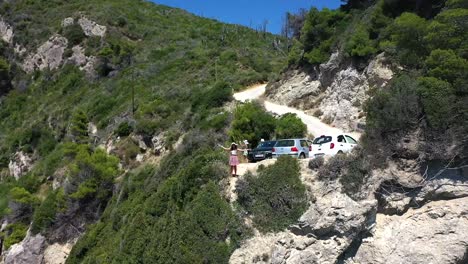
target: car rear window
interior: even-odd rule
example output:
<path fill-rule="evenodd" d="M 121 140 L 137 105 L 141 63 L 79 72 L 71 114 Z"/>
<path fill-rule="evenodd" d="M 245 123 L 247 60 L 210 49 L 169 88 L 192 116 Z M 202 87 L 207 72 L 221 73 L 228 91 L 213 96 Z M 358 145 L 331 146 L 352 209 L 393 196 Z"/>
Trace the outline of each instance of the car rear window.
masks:
<path fill-rule="evenodd" d="M 275 146 L 276 147 L 287 147 L 294 146 L 294 140 L 281 140 L 277 142 Z"/>
<path fill-rule="evenodd" d="M 274 146 L 276 142 L 277 141 L 266 141 L 268 142 L 263 142 L 259 144 L 258 148 L 270 148 Z"/>
<path fill-rule="evenodd" d="M 328 143 L 332 141 L 332 137 L 330 136 L 320 136 L 322 137 L 318 137 L 314 139 L 313 144 L 323 144 Z"/>

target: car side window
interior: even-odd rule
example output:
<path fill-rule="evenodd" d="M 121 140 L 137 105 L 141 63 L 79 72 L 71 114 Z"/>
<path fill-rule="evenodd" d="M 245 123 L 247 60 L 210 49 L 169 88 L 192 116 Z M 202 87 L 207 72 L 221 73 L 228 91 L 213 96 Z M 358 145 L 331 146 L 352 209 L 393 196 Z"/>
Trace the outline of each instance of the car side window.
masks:
<path fill-rule="evenodd" d="M 346 136 L 347 141 L 351 144 L 357 144 L 357 141 L 351 137 L 350 136 Z"/>
<path fill-rule="evenodd" d="M 337 138 L 337 141 L 340 143 L 346 143 L 345 137 L 343 135 L 339 135 Z"/>

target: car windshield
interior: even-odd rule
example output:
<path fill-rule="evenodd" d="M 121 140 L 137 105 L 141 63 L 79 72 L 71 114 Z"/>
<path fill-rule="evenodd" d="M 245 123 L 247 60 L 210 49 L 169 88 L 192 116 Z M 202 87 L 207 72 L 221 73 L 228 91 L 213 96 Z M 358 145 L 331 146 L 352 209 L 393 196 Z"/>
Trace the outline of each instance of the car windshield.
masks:
<path fill-rule="evenodd" d="M 330 136 L 320 136 L 322 137 L 315 138 L 313 142 L 313 144 L 323 144 L 328 143 L 332 141 L 332 137 Z"/>
<path fill-rule="evenodd" d="M 277 142 L 275 146 L 276 147 L 287 147 L 294 146 L 294 140 L 281 140 Z"/>
<path fill-rule="evenodd" d="M 276 142 L 277 141 L 265 141 L 267 142 L 262 142 L 256 147 L 259 148 L 270 148 L 274 147 L 274 146 Z"/>

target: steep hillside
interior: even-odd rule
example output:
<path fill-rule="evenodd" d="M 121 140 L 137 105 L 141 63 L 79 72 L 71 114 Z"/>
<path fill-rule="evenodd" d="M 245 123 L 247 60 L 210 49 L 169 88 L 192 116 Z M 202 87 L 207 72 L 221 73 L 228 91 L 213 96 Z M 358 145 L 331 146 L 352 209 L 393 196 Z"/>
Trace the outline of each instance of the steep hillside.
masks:
<path fill-rule="evenodd" d="M 467 263 L 468 247 L 466 233 L 468 229 L 466 200 L 468 196 L 468 95 L 467 91 L 468 57 L 466 51 L 468 8 L 466 1 L 348 1 L 338 10 L 318 10 L 313 8 L 307 13 L 290 16 L 293 35 L 289 55 L 289 67 L 266 87 L 268 100 L 302 109 L 343 130 L 364 132 L 360 142 L 361 147 L 346 155 L 323 160 L 315 159 L 308 164 L 302 163 L 301 178 L 310 193 L 314 195 L 309 207 L 296 223 L 278 233 L 258 234 L 250 239 L 230 257 L 232 263 Z M 296 21 L 303 21 L 299 28 Z"/>
<path fill-rule="evenodd" d="M 222 197 L 218 184 L 227 172 L 224 154 L 214 148 L 227 140 L 226 129 L 231 117 L 223 105 L 231 100 L 232 91 L 268 79 L 270 73 L 283 68 L 284 54 L 280 49 L 281 38 L 270 34 L 194 16 L 183 11 L 153 4 L 145 1 L 30 1 L 3 1 L 0 5 L 0 30 L 1 38 L 0 79 L 1 100 L 0 115 L 0 216 L 1 220 L 0 247 L 5 263 L 61 263 L 73 248 L 69 263 L 92 262 L 155 262 L 159 263 L 205 261 L 216 263 L 226 262 L 230 254 L 248 233 L 230 206 Z"/>
<path fill-rule="evenodd" d="M 466 263 L 468 259 L 468 101 L 467 73 L 468 6 L 465 0 L 348 0 L 338 10 L 318 9 L 289 15 L 284 38 L 234 25 L 228 25 L 148 2 L 124 0 L 110 1 L 20 0 L 0 2 L 0 215 L 0 263 L 299 263 Z M 227 154 L 216 145 L 246 139 L 255 144 L 261 139 L 303 137 L 311 130 L 300 119 L 311 115 L 320 118 L 327 128 L 361 132 L 360 146 L 351 153 L 332 157 L 298 160 L 288 157 L 241 166 L 238 178 L 228 178 Z M 234 103 L 231 95 L 245 87 L 267 81 L 266 101 L 301 109 L 299 118 L 293 114 L 274 116 L 259 102 Z"/>

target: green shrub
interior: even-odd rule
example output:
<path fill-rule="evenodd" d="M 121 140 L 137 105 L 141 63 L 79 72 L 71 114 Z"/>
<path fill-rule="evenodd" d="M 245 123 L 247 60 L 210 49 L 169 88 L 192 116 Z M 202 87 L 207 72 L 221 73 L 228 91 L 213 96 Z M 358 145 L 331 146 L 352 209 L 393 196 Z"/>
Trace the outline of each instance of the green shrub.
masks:
<path fill-rule="evenodd" d="M 116 134 L 121 137 L 125 137 L 131 134 L 133 130 L 133 127 L 127 122 L 121 122 L 115 131 L 115 135 Z"/>
<path fill-rule="evenodd" d="M 347 160 L 346 155 L 335 155 L 335 156 L 329 159 L 327 163 L 319 169 L 318 175 L 317 175 L 319 180 L 326 181 L 333 181 L 339 178 L 343 173 L 343 171 L 347 164 Z"/>
<path fill-rule="evenodd" d="M 310 159 L 309 163 L 308 164 L 309 169 L 314 170 L 318 169 L 323 166 L 323 165 L 325 161 L 323 156 L 318 156 L 318 157 Z"/>
<path fill-rule="evenodd" d="M 346 157 L 346 164 L 343 172 L 339 179 L 343 189 L 343 192 L 352 198 L 356 199 L 360 199 L 360 192 L 368 177 L 369 177 L 370 165 L 359 149 L 352 154 Z"/>
<path fill-rule="evenodd" d="M 73 142 L 80 144 L 83 144 L 88 143 L 89 139 L 88 134 L 88 125 L 89 121 L 87 115 L 81 110 L 77 110 L 73 115 L 71 120 L 70 131 L 70 132 Z"/>
<path fill-rule="evenodd" d="M 8 208 L 8 196 L 11 187 L 7 184 L 3 183 L 0 183 L 0 218 L 4 216 L 7 212 Z"/>
<path fill-rule="evenodd" d="M 374 46 L 375 45 L 372 40 L 371 41 L 369 37 L 369 33 L 364 26 L 360 24 L 356 28 L 352 35 L 347 41 L 344 48 L 345 52 L 350 56 L 362 57 L 366 57 L 375 54 L 377 50 Z"/>
<path fill-rule="evenodd" d="M 207 129 L 213 129 L 216 131 L 220 131 L 224 129 L 227 125 L 230 117 L 230 114 L 227 112 L 220 112 L 222 113 L 217 113 L 203 120 L 202 127 L 202 128 Z"/>
<path fill-rule="evenodd" d="M 275 118 L 264 110 L 262 106 L 257 102 L 250 102 L 237 106 L 234 112 L 234 119 L 231 126 L 231 130 L 229 131 L 229 135 L 232 141 L 236 142 L 244 140 L 248 140 L 255 147 L 261 139 L 269 139 L 273 134 L 275 128 L 276 122 Z"/>
<path fill-rule="evenodd" d="M 305 136 L 307 132 L 307 127 L 296 114 L 292 113 L 288 113 L 281 116 L 276 122 L 276 126 L 275 130 L 276 138 L 280 139 L 281 138 L 301 138 Z"/>
<path fill-rule="evenodd" d="M 135 131 L 140 134 L 147 135 L 152 135 L 157 131 L 158 127 L 158 122 L 149 118 L 138 118 L 137 121 Z"/>
<path fill-rule="evenodd" d="M 39 199 L 33 195 L 25 189 L 21 187 L 15 187 L 10 190 L 10 197 L 12 201 L 25 205 L 32 206 L 34 206 L 39 203 Z"/>
<path fill-rule="evenodd" d="M 98 149 L 91 151 L 88 145 L 68 144 L 66 147 L 65 153 L 71 161 L 69 165 L 70 174 L 68 177 L 70 186 L 66 189 L 69 196 L 74 199 L 81 200 L 91 199 L 104 200 L 108 199 L 112 193 L 112 189 L 114 178 L 118 175 L 119 171 L 118 166 L 119 162 L 118 158 L 109 155 L 102 149 Z"/>
<path fill-rule="evenodd" d="M 132 163 L 130 162 L 136 158 L 136 157 L 140 152 L 140 148 L 131 138 L 127 138 L 125 139 L 124 139 L 119 142 L 118 143 L 116 147 L 116 155 L 123 161 L 128 165 Z"/>
<path fill-rule="evenodd" d="M 437 49 L 432 51 L 426 60 L 426 65 L 428 68 L 428 75 L 434 77 L 454 83 L 456 80 L 464 78 L 466 76 L 466 72 L 468 72 L 468 61 L 460 57 L 452 50 L 443 50 Z"/>
<path fill-rule="evenodd" d="M 21 242 L 25 237 L 27 233 L 28 226 L 24 224 L 20 223 L 16 223 L 8 225 L 7 225 L 4 232 L 0 234 L 0 236 L 4 238 L 4 245 L 5 250 L 7 250 L 14 244 Z"/>
<path fill-rule="evenodd" d="M 194 107 L 213 108 L 222 106 L 226 102 L 230 101 L 232 97 L 232 89 L 228 83 L 224 82 L 217 82 L 214 86 L 207 91 L 197 94 L 192 98 Z"/>
<path fill-rule="evenodd" d="M 407 75 L 403 75 L 393 79 L 386 89 L 378 91 L 371 100 L 366 103 L 365 108 L 367 115 L 367 132 L 369 133 L 380 134 L 391 133 L 396 131 L 405 130 L 410 128 L 417 124 L 421 114 L 421 108 L 419 104 L 419 98 L 418 93 L 419 85 L 416 79 Z"/>
<path fill-rule="evenodd" d="M 390 29 L 391 40 L 395 43 L 398 51 L 397 55 L 400 61 L 405 64 L 411 66 L 418 66 L 422 63 L 422 59 L 427 53 L 427 48 L 424 39 L 426 35 L 428 26 L 428 22 L 424 19 L 413 13 L 403 13 L 400 17 L 396 18 Z"/>
<path fill-rule="evenodd" d="M 468 2 L 467 2 L 464 0 L 447 0 L 446 5 L 446 7 L 451 8 L 461 8 L 468 9 Z"/>
<path fill-rule="evenodd" d="M 274 165 L 269 166 L 259 171 L 257 177 L 247 173 L 245 179 L 240 179 L 236 186 L 236 191 L 238 195 L 238 202 L 249 214 L 253 215 L 253 223 L 261 232 L 279 231 L 294 223 L 300 217 L 307 207 L 307 202 L 305 188 L 300 179 L 299 165 L 296 159 L 289 157 L 280 157 Z"/>
<path fill-rule="evenodd" d="M 65 199 L 63 190 L 61 189 L 54 191 L 50 192 L 46 198 L 36 210 L 35 210 L 31 227 L 31 230 L 34 234 L 45 231 L 54 223 L 55 219 L 57 213 L 64 210 L 65 206 Z"/>
<path fill-rule="evenodd" d="M 307 61 L 312 64 L 316 64 L 324 62 L 329 58 L 332 46 L 335 41 L 336 36 L 335 35 L 337 27 L 345 20 L 345 13 L 339 10 L 330 10 L 325 8 L 320 11 L 316 8 L 312 8 L 307 15 L 304 25 L 301 32 L 301 41 L 304 47 L 305 56 L 304 56 Z"/>
<path fill-rule="evenodd" d="M 288 65 L 298 65 L 301 60 L 302 60 L 303 52 L 304 47 L 303 46 L 301 42 L 295 39 L 294 38 L 292 46 L 288 54 Z"/>
<path fill-rule="evenodd" d="M 454 108 L 455 106 L 455 98 L 454 91 L 450 83 L 431 77 L 419 78 L 420 86 L 419 93 L 421 97 L 422 104 L 429 124 L 434 128 L 445 129 L 452 121 L 455 116 Z"/>
<path fill-rule="evenodd" d="M 70 25 L 68 26 L 63 29 L 63 35 L 68 39 L 70 46 L 74 46 L 80 44 L 86 37 L 80 25 L 76 24 Z"/>

